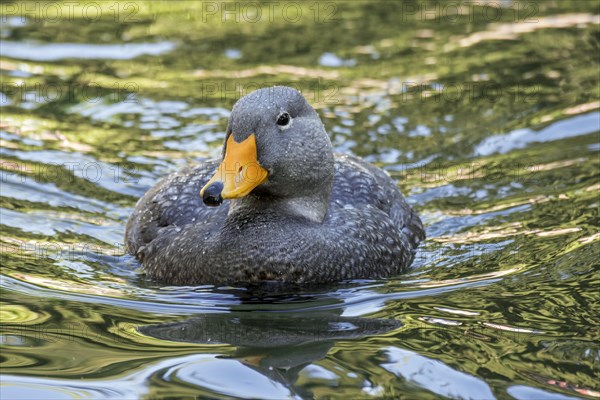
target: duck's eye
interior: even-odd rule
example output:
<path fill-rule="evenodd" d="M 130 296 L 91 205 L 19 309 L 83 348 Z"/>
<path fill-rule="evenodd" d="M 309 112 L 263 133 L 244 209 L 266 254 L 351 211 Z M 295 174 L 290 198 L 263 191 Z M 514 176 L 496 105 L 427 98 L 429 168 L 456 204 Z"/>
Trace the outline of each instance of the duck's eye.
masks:
<path fill-rule="evenodd" d="M 277 119 L 277 125 L 282 126 L 286 126 L 290 123 L 291 119 L 291 117 L 288 112 L 284 112 L 280 114 Z"/>

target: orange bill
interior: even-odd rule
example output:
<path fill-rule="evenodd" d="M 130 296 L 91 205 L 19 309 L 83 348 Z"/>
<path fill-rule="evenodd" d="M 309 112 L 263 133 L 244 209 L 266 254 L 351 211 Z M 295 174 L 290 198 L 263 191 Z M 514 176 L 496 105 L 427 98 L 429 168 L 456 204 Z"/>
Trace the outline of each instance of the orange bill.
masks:
<path fill-rule="evenodd" d="M 200 196 L 204 197 L 205 191 L 212 185 L 218 182 L 222 184 L 221 198 L 228 199 L 240 198 L 247 195 L 256 187 L 262 183 L 267 179 L 268 173 L 258 162 L 257 157 L 256 139 L 253 133 L 246 139 L 239 143 L 236 142 L 231 134 L 226 142 L 225 156 L 218 168 L 215 174 L 200 191 Z"/>

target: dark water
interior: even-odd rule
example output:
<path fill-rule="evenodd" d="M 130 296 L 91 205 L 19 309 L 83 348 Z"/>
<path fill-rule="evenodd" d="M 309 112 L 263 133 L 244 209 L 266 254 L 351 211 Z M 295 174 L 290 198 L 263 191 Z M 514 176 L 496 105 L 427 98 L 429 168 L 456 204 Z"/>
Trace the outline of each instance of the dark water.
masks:
<path fill-rule="evenodd" d="M 600 168 L 599 7 L 597 1 L 498 2 L 472 7 L 464 3 L 340 2 L 304 3 L 132 2 L 81 3 L 3 2 L 1 37 L 1 277 L 1 398 L 157 398 L 161 397 L 322 398 L 402 398 L 547 399 L 600 397 L 598 197 Z M 409 273 L 389 280 L 349 282 L 328 288 L 289 288 L 165 287 L 147 280 L 122 245 L 125 222 L 136 200 L 158 179 L 192 161 L 218 155 L 229 110 L 236 99 L 255 88 L 283 83 L 301 88 L 320 114 L 338 152 L 357 154 L 389 171 L 427 224 L 428 238 Z"/>

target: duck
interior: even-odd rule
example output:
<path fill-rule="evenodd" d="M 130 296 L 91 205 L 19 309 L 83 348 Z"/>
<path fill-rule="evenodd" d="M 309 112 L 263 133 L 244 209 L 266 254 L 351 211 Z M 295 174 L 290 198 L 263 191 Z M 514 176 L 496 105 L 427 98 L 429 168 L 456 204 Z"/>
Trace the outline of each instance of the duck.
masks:
<path fill-rule="evenodd" d="M 161 180 L 138 201 L 127 222 L 125 236 L 127 251 L 140 261 L 147 276 L 152 280 L 172 285 L 224 285 L 275 282 L 295 284 L 322 284 L 355 280 L 388 278 L 405 272 L 414 259 L 417 247 L 425 238 L 425 229 L 418 215 L 408 203 L 388 173 L 358 157 L 334 153 L 332 144 L 319 115 L 298 90 L 282 85 L 256 90 L 239 99 L 233 107 L 229 118 L 221 157 L 185 167 Z"/>

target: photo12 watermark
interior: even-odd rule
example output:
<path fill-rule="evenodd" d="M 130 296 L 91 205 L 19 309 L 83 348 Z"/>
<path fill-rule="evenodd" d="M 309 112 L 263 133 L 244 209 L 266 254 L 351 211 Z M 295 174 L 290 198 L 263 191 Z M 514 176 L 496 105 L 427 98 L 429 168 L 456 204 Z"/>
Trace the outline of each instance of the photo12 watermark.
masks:
<path fill-rule="evenodd" d="M 478 180 L 485 183 L 493 183 L 507 181 L 523 184 L 536 184 L 536 173 L 542 169 L 539 163 L 532 160 L 522 160 L 509 163 L 485 163 L 476 161 L 452 162 L 435 162 L 416 168 L 407 169 L 405 173 L 415 178 L 422 183 L 427 184 L 446 184 L 463 181 L 469 181 Z"/>
<path fill-rule="evenodd" d="M 283 81 L 284 82 L 261 81 L 253 81 L 247 82 L 241 81 L 208 80 L 200 82 L 197 99 L 202 101 L 215 100 L 224 101 L 234 99 L 239 99 L 250 94 L 250 101 L 256 101 L 257 103 L 268 101 L 276 96 L 293 96 L 297 95 L 293 91 L 285 92 L 276 91 L 271 88 L 274 86 L 285 86 L 298 90 L 312 105 L 331 105 L 340 104 L 342 100 L 340 93 L 340 86 L 334 82 L 323 82 L 317 81 L 302 85 L 295 82 Z M 256 92 L 257 89 L 269 89 L 260 92 Z"/>
<path fill-rule="evenodd" d="M 8 1 L 0 3 L 0 22 L 5 23 L 11 18 L 20 18 L 21 22 L 25 23 L 29 21 L 38 22 L 54 23 L 79 20 L 87 22 L 94 22 L 103 19 L 121 23 L 133 23 L 141 21 L 139 16 L 140 6 L 136 1 L 115 1 L 111 2 L 103 1 L 98 2 L 78 1 L 20 1 L 18 2 Z"/>
<path fill-rule="evenodd" d="M 93 81 L 87 82 L 55 82 L 51 83 L 29 82 L 18 79 L 16 80 L 3 80 L 0 84 L 0 91 L 5 95 L 0 98 L 0 106 L 29 102 L 44 104 L 54 102 L 81 103 L 98 103 L 103 101 L 116 102 L 139 103 L 139 87 L 136 82 L 128 81 L 127 82 L 115 81 L 114 83 L 102 84 Z"/>
<path fill-rule="evenodd" d="M 511 86 L 507 86 L 495 81 L 452 81 L 438 82 L 432 83 L 430 82 L 402 81 L 401 98 L 403 102 L 419 101 L 428 102 L 444 102 L 455 103 L 468 101 L 469 102 L 477 102 L 484 101 L 490 103 L 494 103 L 503 100 L 507 100 L 514 102 L 530 104 L 538 103 L 541 92 L 541 86 L 537 84 L 526 85 L 518 84 Z"/>
<path fill-rule="evenodd" d="M 3 183 L 13 181 L 24 183 L 32 181 L 38 183 L 46 182 L 63 183 L 74 183 L 79 179 L 83 179 L 92 183 L 96 183 L 105 180 L 111 181 L 115 183 L 134 184 L 138 183 L 140 179 L 139 169 L 132 163 L 119 163 L 109 164 L 91 161 L 87 162 L 65 161 L 67 162 L 49 162 L 42 164 L 32 164 L 19 161 L 5 160 L 0 160 L 0 182 Z"/>
<path fill-rule="evenodd" d="M 190 18 L 199 20 L 203 23 L 277 23 L 294 24 L 309 21 L 316 23 L 336 23 L 341 20 L 347 1 L 201 1 L 190 4 Z M 444 1 L 438 2 L 418 1 L 388 2 L 389 12 L 400 24 L 412 21 L 423 21 L 447 23 L 500 22 L 538 23 L 539 3 L 535 1 L 492 1 L 474 0 L 472 1 Z M 139 2 L 123 0 L 119 1 L 9 1 L 0 3 L 0 21 L 5 23 L 10 19 L 19 18 L 23 24 L 28 21 L 54 23 L 79 20 L 89 22 L 104 20 L 122 23 L 137 23 L 150 16 L 155 4 L 151 2 L 143 4 L 144 10 Z M 149 16 L 142 16 L 145 10 Z"/>
<path fill-rule="evenodd" d="M 122 243 L 105 244 L 101 245 L 88 242 L 80 242 L 64 243 L 40 241 L 29 241 L 16 244 L 10 243 L 0 243 L 0 260 L 7 262 L 10 260 L 28 261 L 35 260 L 41 260 L 54 262 L 58 263 L 63 261 L 76 262 L 94 262 L 101 258 L 105 261 L 117 262 L 126 257 L 126 246 Z"/>
<path fill-rule="evenodd" d="M 204 23 L 215 20 L 225 23 L 229 22 L 242 23 L 277 22 L 279 21 L 287 23 L 299 23 L 308 19 L 318 23 L 333 23 L 337 21 L 336 15 L 339 8 L 338 2 L 334 1 L 315 1 L 311 2 L 289 1 L 271 1 L 265 2 L 243 1 L 202 1 L 200 17 Z"/>
<path fill-rule="evenodd" d="M 539 5 L 537 1 L 485 1 L 481 0 L 465 1 L 451 1 L 427 2 L 429 1 L 405 1 L 401 3 L 399 20 L 403 22 L 407 22 L 412 20 L 421 21 L 429 21 L 447 23 L 479 22 L 496 22 L 500 21 L 530 23 L 538 23 Z"/>
<path fill-rule="evenodd" d="M 80 340 L 91 341 L 99 341 L 103 342 L 107 340 L 116 343 L 125 343 L 135 339 L 136 335 L 135 326 L 128 324 L 121 324 L 112 327 L 108 330 L 100 327 L 80 322 L 61 322 L 61 324 L 33 324 L 21 323 L 5 324 L 0 334 L 0 345 L 9 346 L 19 346 L 24 336 L 32 339 L 49 343 L 68 342 L 75 342 Z"/>
<path fill-rule="evenodd" d="M 316 23 L 334 23 L 338 21 L 337 16 L 341 2 L 337 1 L 200 1 L 190 3 L 190 18 L 199 19 L 204 23 L 218 22 L 223 23 L 270 23 L 279 22 L 290 24 L 312 21 Z M 3 2 L 0 6 L 1 21 L 6 22 L 10 18 L 20 18 L 23 23 L 28 21 L 53 23 L 78 20 L 93 22 L 103 19 L 121 23 L 136 23 L 142 20 L 141 5 L 137 1 L 103 1 L 99 2 L 69 1 L 60 2 L 56 1 L 41 1 Z M 150 3 L 144 3 L 143 7 L 151 11 L 155 4 Z"/>

